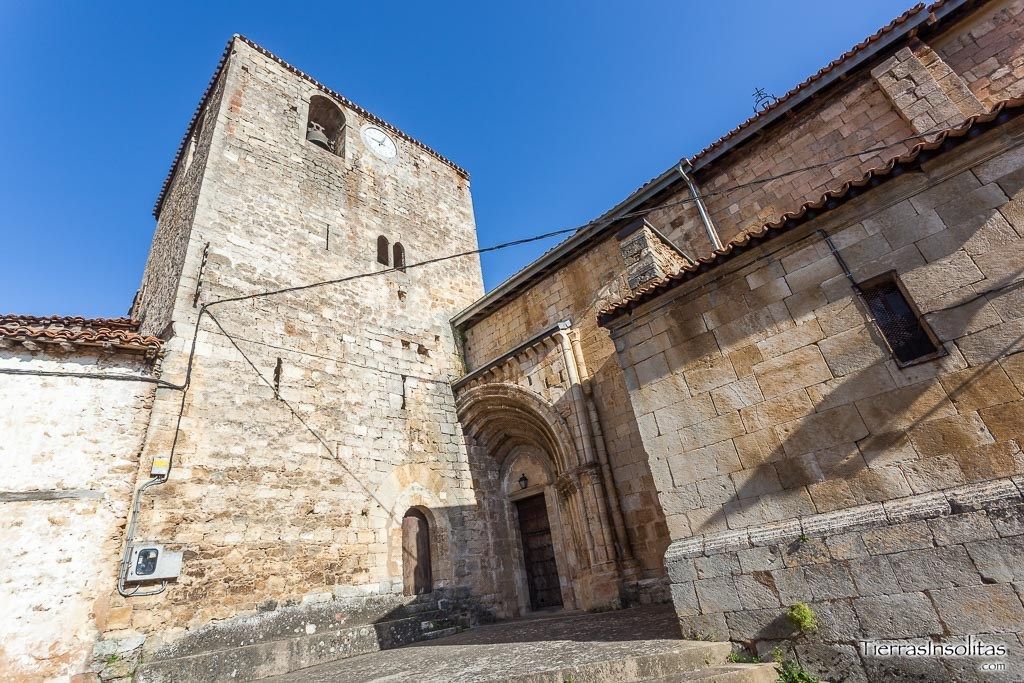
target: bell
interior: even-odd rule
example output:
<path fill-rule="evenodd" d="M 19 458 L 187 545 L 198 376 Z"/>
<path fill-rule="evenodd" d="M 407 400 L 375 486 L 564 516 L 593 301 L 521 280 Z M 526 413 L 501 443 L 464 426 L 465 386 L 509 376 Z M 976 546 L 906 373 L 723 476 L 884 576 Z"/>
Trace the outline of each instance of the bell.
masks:
<path fill-rule="evenodd" d="M 308 126 L 306 140 L 328 151 L 333 151 L 331 143 L 325 134 L 322 126 L 314 122 L 310 122 Z"/>

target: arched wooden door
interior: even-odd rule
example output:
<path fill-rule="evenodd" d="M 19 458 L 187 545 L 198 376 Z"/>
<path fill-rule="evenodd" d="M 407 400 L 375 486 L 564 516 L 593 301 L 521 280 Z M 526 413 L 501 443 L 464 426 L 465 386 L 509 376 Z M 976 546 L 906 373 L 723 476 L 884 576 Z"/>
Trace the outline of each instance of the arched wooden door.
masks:
<path fill-rule="evenodd" d="M 432 579 L 429 524 L 424 514 L 417 509 L 409 509 L 402 520 L 402 537 L 403 583 L 405 595 L 418 595 L 432 592 Z"/>

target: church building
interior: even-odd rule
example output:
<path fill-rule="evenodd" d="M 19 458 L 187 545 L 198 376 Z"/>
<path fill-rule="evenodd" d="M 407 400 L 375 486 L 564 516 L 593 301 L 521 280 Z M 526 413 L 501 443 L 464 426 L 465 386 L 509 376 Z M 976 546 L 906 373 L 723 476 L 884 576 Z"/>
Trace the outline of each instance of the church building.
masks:
<path fill-rule="evenodd" d="M 468 171 L 244 36 L 232 36 L 184 136 L 154 209 L 155 229 L 141 284 L 124 319 L 0 316 L 0 546 L 0 678 L 15 680 L 189 681 L 268 676 L 512 618 L 558 611 L 604 611 L 671 602 L 686 639 L 729 641 L 763 654 L 779 646 L 809 669 L 832 681 L 985 680 L 971 660 L 872 658 L 859 641 L 948 642 L 973 636 L 1012 644 L 1007 681 L 1024 677 L 1024 452 L 1024 0 L 944 0 L 912 8 L 779 98 L 765 97 L 750 120 L 660 174 L 490 292 L 484 293 Z M 801 636 L 784 617 L 799 602 L 817 613 L 818 630 Z"/>

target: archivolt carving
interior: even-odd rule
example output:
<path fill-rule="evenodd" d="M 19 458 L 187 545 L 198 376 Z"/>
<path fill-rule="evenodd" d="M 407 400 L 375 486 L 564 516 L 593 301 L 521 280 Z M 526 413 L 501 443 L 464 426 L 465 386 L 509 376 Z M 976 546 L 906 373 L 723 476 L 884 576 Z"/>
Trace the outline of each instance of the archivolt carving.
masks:
<path fill-rule="evenodd" d="M 465 434 L 492 453 L 501 462 L 517 445 L 526 444 L 535 446 L 552 455 L 557 473 L 573 470 L 579 462 L 571 433 L 564 420 L 550 404 L 535 394 L 519 386 L 503 383 L 487 383 L 464 390 L 458 397 L 456 406 Z"/>

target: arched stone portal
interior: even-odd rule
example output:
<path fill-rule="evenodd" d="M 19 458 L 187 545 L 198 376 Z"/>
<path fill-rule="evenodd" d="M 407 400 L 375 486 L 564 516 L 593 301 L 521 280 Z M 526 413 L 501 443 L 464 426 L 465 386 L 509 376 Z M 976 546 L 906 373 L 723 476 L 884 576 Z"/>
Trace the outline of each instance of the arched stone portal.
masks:
<path fill-rule="evenodd" d="M 580 456 L 579 437 L 551 404 L 519 386 L 495 382 L 469 388 L 459 394 L 457 405 L 466 438 L 478 503 L 489 527 L 494 586 L 500 612 L 513 615 L 560 605 L 570 609 L 616 606 L 620 598 L 620 579 L 599 469 Z"/>

